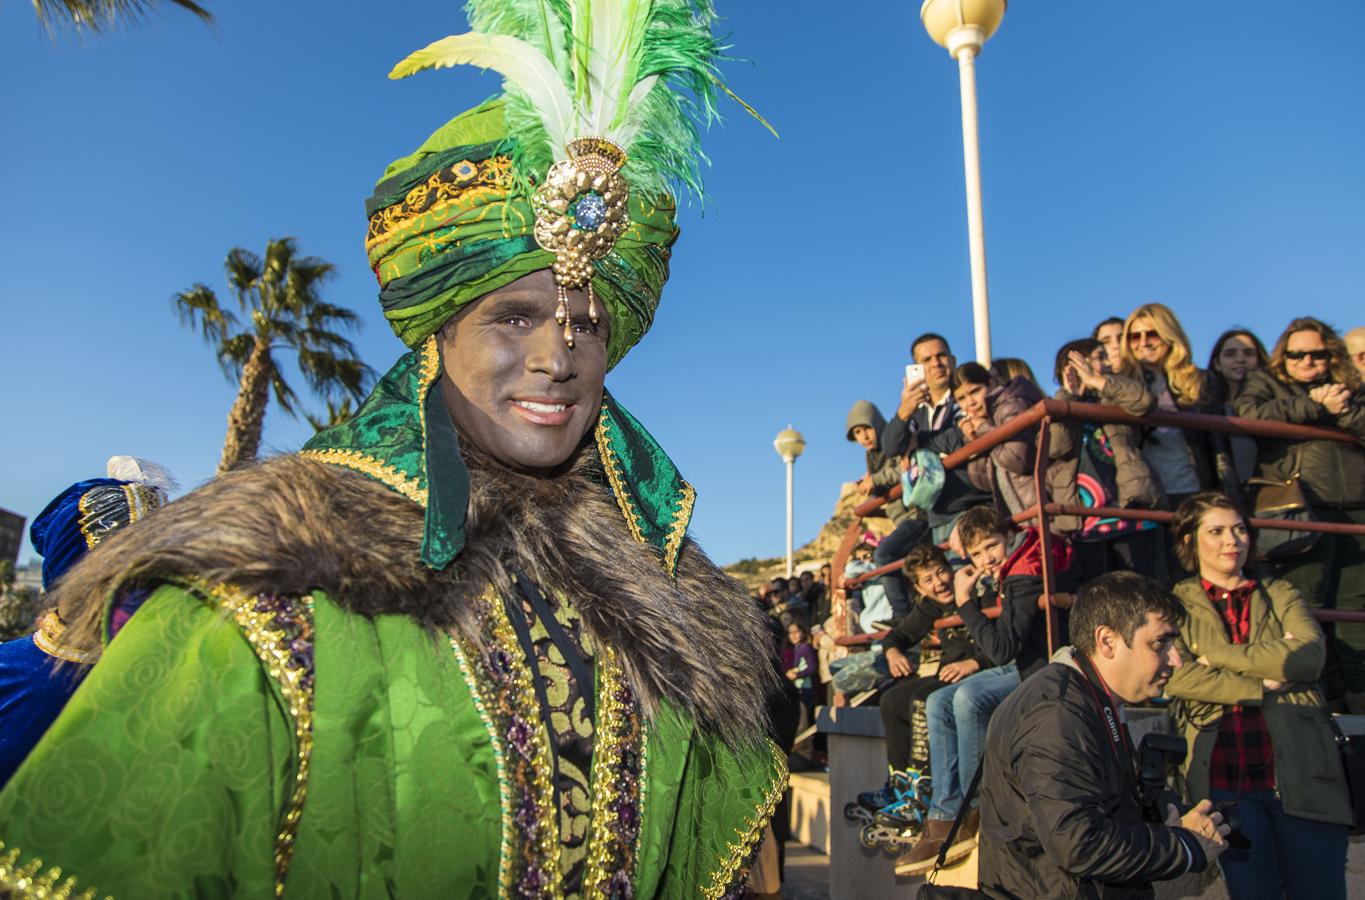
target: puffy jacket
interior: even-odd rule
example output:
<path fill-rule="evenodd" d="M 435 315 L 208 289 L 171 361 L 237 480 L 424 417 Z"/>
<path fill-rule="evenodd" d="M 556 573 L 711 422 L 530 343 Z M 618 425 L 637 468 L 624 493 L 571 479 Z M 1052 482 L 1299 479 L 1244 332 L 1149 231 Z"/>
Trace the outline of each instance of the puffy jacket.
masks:
<path fill-rule="evenodd" d="M 1201 491 L 1220 491 L 1234 497 L 1239 495 L 1239 482 L 1226 433 L 1193 429 L 1181 429 Z M 1198 401 L 1188 401 L 1184 398 L 1171 396 L 1178 412 L 1220 415 L 1224 413 L 1225 396 L 1222 384 L 1214 374 L 1202 369 L 1198 372 L 1203 382 Z M 1149 385 L 1154 379 L 1153 374 L 1144 372 L 1143 379 Z"/>
<path fill-rule="evenodd" d="M 1356 436 L 1357 444 L 1326 441 L 1292 441 L 1264 438 L 1257 439 L 1259 474 L 1284 481 L 1298 471 L 1301 485 L 1310 504 L 1321 507 L 1354 508 L 1365 506 L 1365 451 L 1360 444 L 1365 441 L 1365 389 L 1357 390 L 1350 405 L 1342 415 L 1334 416 L 1309 396 L 1308 387 L 1295 383 L 1283 383 L 1263 369 L 1249 371 L 1241 393 L 1234 404 L 1241 417 L 1308 425 L 1335 426 Z"/>
<path fill-rule="evenodd" d="M 1194 837 L 1183 829 L 1143 821 L 1133 766 L 1113 751 L 1101 710 L 1066 649 L 1007 698 L 992 715 L 982 770 L 979 875 L 980 891 L 989 897 L 1016 900 L 1040 898 L 1151 898 L 1151 882 L 1205 869 L 1207 860 Z"/>
<path fill-rule="evenodd" d="M 980 490 L 991 492 L 1000 507 L 1013 515 L 1037 503 L 1037 493 L 1034 475 L 1036 429 L 1029 429 L 993 447 L 988 454 L 975 458 L 968 463 L 968 477 Z M 1006 384 L 988 391 L 986 402 L 992 430 L 1004 425 L 1044 398 L 1038 386 L 1019 375 Z M 978 438 L 988 434 L 990 430 L 977 434 Z"/>
<path fill-rule="evenodd" d="M 886 423 L 881 411 L 871 401 L 859 400 L 851 408 L 846 421 L 846 436 L 851 442 L 853 427 L 861 425 L 873 428 L 878 437 L 878 447 L 866 451 L 867 472 L 873 485 L 872 496 L 884 496 L 892 486 L 900 484 L 899 457 L 886 455 L 880 448 L 881 439 Z M 918 515 L 920 510 L 905 506 L 899 499 L 884 503 L 883 510 L 894 526 Z"/>
<path fill-rule="evenodd" d="M 1165 498 L 1158 482 L 1139 450 L 1140 436 L 1133 426 L 1105 423 L 1103 430 L 1114 456 L 1119 505 L 1123 507 L 1154 508 L 1164 505 Z M 1077 479 L 1083 440 L 1082 423 L 1075 421 L 1053 423 L 1050 432 L 1050 463 L 1047 480 L 1053 502 L 1071 505 L 1081 505 Z M 1151 412 L 1157 403 L 1143 380 L 1115 374 L 1107 374 L 1105 387 L 1094 397 L 1090 392 L 1078 397 L 1060 389 L 1056 395 L 1058 400 L 1092 402 L 1117 407 L 1132 415 L 1143 416 Z M 1056 517 L 1054 529 L 1066 534 L 1080 527 L 1080 520 L 1075 517 Z"/>
<path fill-rule="evenodd" d="M 1250 642 L 1238 646 L 1229 640 L 1222 617 L 1207 596 L 1198 577 L 1177 583 L 1174 592 L 1189 613 L 1177 645 L 1183 661 L 1166 686 L 1166 693 L 1177 700 L 1176 717 L 1189 746 L 1184 773 L 1191 800 L 1208 797 L 1211 758 L 1226 705 L 1260 706 L 1273 746 L 1276 786 L 1287 813 L 1302 818 L 1342 824 L 1351 823 L 1351 809 L 1346 781 L 1323 701 L 1316 685 L 1325 657 L 1324 636 L 1294 587 L 1284 580 L 1271 579 L 1252 593 Z M 1286 682 L 1286 690 L 1265 693 L 1261 679 Z M 1208 657 L 1209 666 L 1194 661 L 1201 656 Z M 1283 639 L 1287 630 L 1294 640 Z"/>

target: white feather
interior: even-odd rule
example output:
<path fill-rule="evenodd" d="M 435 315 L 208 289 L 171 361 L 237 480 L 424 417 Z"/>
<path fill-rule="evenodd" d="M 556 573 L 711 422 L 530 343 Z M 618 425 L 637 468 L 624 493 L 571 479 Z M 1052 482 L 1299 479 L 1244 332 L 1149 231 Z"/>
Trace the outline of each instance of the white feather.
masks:
<path fill-rule="evenodd" d="M 523 40 L 512 36 L 471 32 L 444 38 L 410 55 L 393 68 L 389 75 L 391 79 L 402 78 L 422 70 L 468 64 L 496 71 L 525 94 L 541 118 L 555 153 L 562 154 L 574 131 L 574 111 L 572 99 L 560 75 L 544 53 Z"/>
<path fill-rule="evenodd" d="M 168 494 L 178 489 L 179 483 L 167 469 L 159 464 L 139 457 L 120 455 L 109 458 L 106 467 L 107 477 L 114 479 L 141 484 L 160 489 Z"/>
<path fill-rule="evenodd" d="M 622 124 L 615 129 L 621 147 L 628 147 L 638 132 L 641 124 L 638 112 L 640 105 L 658 80 L 659 75 L 651 75 L 639 81 L 632 89 L 627 101 L 627 114 Z"/>

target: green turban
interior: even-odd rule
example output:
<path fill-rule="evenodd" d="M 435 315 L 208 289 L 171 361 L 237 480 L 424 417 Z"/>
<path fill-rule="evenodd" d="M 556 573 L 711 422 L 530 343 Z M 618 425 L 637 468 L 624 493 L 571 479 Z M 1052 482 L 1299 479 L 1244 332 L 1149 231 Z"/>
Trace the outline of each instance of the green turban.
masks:
<path fill-rule="evenodd" d="M 417 347 L 467 304 L 527 274 L 551 267 L 555 255 L 539 247 L 532 233 L 535 219 L 530 200 L 531 182 L 519 172 L 519 148 L 507 136 L 503 100 L 498 99 L 461 114 L 439 129 L 414 153 L 390 164 L 366 207 L 369 224 L 365 248 L 380 285 L 380 300 L 391 327 L 406 346 Z M 654 203 L 632 191 L 628 208 L 630 225 L 607 256 L 597 261 L 591 287 L 607 308 L 611 324 L 607 366 L 612 367 L 640 340 L 651 325 L 669 269 L 670 250 L 678 235 L 675 204 L 667 198 Z"/>
<path fill-rule="evenodd" d="M 464 548 L 470 476 L 460 454 L 459 441 L 437 387 L 443 366 L 436 332 L 464 306 L 526 274 L 552 267 L 555 255 L 538 247 L 533 235 L 534 217 L 529 199 L 534 180 L 519 173 L 517 145 L 506 136 L 504 101 L 494 100 L 454 118 L 430 137 L 415 153 L 391 164 L 367 204 L 369 227 L 365 247 L 381 287 L 380 300 L 394 332 L 411 349 L 384 376 L 351 420 L 315 435 L 305 446 L 302 455 L 366 474 L 426 508 L 422 562 L 436 570 L 448 566 Z M 696 495 L 649 433 L 607 394 L 592 437 L 631 536 L 656 548 L 667 571 L 674 572 Z M 673 201 L 649 202 L 632 194 L 628 208 L 630 223 L 609 254 L 596 261 L 592 287 L 611 317 L 607 364 L 613 367 L 650 327 L 668 272 L 670 249 L 677 236 Z"/>

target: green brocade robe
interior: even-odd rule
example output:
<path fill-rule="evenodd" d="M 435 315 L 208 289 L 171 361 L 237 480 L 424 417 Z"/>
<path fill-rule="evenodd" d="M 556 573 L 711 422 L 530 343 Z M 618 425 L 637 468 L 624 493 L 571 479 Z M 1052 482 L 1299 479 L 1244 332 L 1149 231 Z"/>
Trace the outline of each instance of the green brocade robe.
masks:
<path fill-rule="evenodd" d="M 370 619 L 345 611 L 320 592 L 297 598 L 253 598 L 230 589 L 165 586 L 155 591 L 119 634 L 50 731 L 0 797 L 0 857 L 18 851 L 0 885 L 13 887 L 14 870 L 37 861 L 83 889 L 118 898 L 272 896 L 315 898 L 557 896 L 558 825 L 544 765 L 548 735 L 538 717 L 516 722 L 520 711 L 535 716 L 524 657 L 511 644 L 497 661 L 510 669 L 501 688 L 464 639 L 439 640 L 411 619 L 393 614 Z M 613 652 L 596 655 L 597 712 L 591 776 L 592 813 L 584 896 L 721 897 L 737 884 L 785 782 L 785 762 L 769 743 L 736 753 L 694 730 L 689 720 L 666 704 L 646 725 Z M 482 618 L 495 642 L 509 639 L 500 604 L 490 601 Z"/>

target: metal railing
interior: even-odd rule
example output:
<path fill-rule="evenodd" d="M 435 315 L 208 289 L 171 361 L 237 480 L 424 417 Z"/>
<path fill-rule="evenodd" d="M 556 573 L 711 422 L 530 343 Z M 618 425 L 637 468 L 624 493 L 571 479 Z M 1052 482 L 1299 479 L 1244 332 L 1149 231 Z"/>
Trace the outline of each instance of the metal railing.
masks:
<path fill-rule="evenodd" d="M 1076 420 L 1144 427 L 1156 426 L 1221 432 L 1284 440 L 1322 440 L 1357 444 L 1357 438 L 1339 429 L 1209 414 L 1154 412 L 1140 418 L 1115 407 L 1047 398 L 941 459 L 945 470 L 955 469 L 1030 429 L 1036 428 L 1033 478 L 1039 502 L 1014 515 L 1015 522 L 1036 521 L 1041 547 L 1043 592 L 1039 603 L 1046 616 L 1048 649 L 1053 652 L 1057 628 L 1053 599 L 1056 595 L 1052 551 L 1053 534 L 1048 526 L 1049 516 L 1097 516 L 1169 523 L 1173 517 L 1172 511 L 1058 504 L 1049 500 L 1046 475 L 1050 462 L 1050 427 L 1054 421 Z M 850 579 L 843 579 L 844 568 L 862 533 L 862 518 L 879 513 L 885 503 L 901 499 L 902 488 L 896 484 L 883 496 L 868 499 L 854 509 L 855 521 L 848 526 L 832 561 L 834 637 L 837 644 L 848 645 L 867 642 L 869 637 L 851 635 L 847 590 L 900 568 L 902 559 Z M 1254 528 L 1320 532 L 1331 534 L 1365 534 L 1365 525 L 1330 522 L 1276 520 L 1252 517 L 1248 522 Z M 1312 612 L 1319 621 L 1365 621 L 1365 612 L 1313 608 Z"/>

